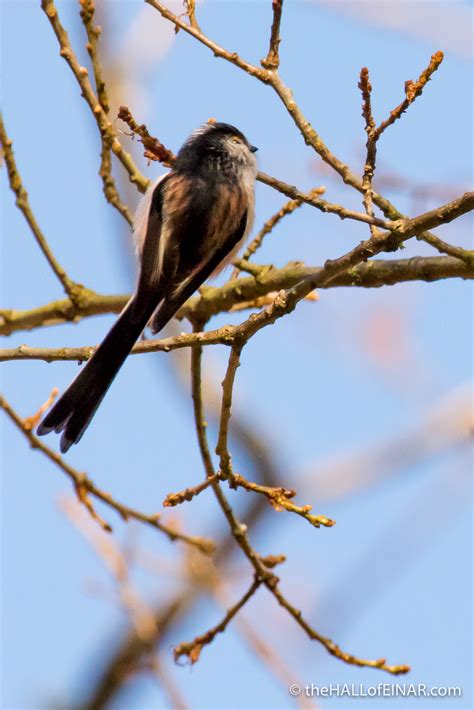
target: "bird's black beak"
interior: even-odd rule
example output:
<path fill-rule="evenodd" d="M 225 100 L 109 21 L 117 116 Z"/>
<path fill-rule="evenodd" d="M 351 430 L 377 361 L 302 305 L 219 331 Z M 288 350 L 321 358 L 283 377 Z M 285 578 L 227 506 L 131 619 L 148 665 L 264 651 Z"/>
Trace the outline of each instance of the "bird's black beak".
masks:
<path fill-rule="evenodd" d="M 254 153 L 258 151 L 258 148 L 254 146 L 250 146 L 250 152 Z"/>

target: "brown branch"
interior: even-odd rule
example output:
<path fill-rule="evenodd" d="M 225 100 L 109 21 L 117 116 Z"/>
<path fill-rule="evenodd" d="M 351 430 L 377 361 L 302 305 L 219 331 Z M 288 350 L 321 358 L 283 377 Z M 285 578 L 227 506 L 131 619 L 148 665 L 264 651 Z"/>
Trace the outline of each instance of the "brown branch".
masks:
<path fill-rule="evenodd" d="M 203 317 L 207 319 L 219 313 L 232 310 L 240 304 L 259 304 L 258 299 L 283 288 L 290 288 L 304 278 L 312 276 L 319 277 L 323 267 L 313 267 L 298 263 L 290 264 L 280 269 L 266 266 L 250 265 L 254 278 L 243 277 L 232 281 L 218 288 L 207 286 L 201 290 L 201 295 L 191 298 L 178 314 L 180 318 Z M 361 263 L 332 279 L 330 283 L 324 284 L 318 288 L 351 287 L 378 288 L 417 280 L 429 282 L 449 278 L 474 279 L 474 252 L 463 250 L 463 261 L 453 257 L 414 257 L 409 259 L 373 260 L 368 263 Z M 0 335 L 8 335 L 16 331 L 33 329 L 66 322 L 76 322 L 83 318 L 110 313 L 119 313 L 128 301 L 129 295 L 110 296 L 94 294 L 87 298 L 86 304 L 77 310 L 70 300 L 56 301 L 30 310 L 20 311 L 10 309 L 0 310 Z M 136 353 L 162 350 L 166 351 L 179 347 L 185 347 L 198 340 L 188 340 L 189 336 L 141 342 L 131 352 Z M 66 348 L 52 349 L 50 360 L 87 360 L 95 350 L 91 345 L 83 348 Z M 217 337 L 216 342 L 228 341 L 229 332 L 220 330 L 222 341 L 215 330 L 204 335 L 203 344 L 215 342 L 211 338 Z M 21 346 L 17 350 L 18 358 L 30 359 L 28 346 Z M 48 360 L 47 349 L 34 349 L 47 356 L 41 359 Z M 245 263 L 240 263 L 240 269 L 247 270 Z"/>
<path fill-rule="evenodd" d="M 201 30 L 187 23 L 166 7 L 163 3 L 158 0 L 145 0 L 145 2 L 156 9 L 163 17 L 171 22 L 175 27 L 183 30 L 197 39 L 209 48 L 213 52 L 215 56 L 223 58 L 242 69 L 252 76 L 255 76 L 265 83 L 269 83 L 269 73 L 266 69 L 261 69 L 242 59 L 236 52 L 230 53 L 204 35 Z"/>
<path fill-rule="evenodd" d="M 248 491 L 252 491 L 265 495 L 276 510 L 286 510 L 299 515 L 304 518 L 313 526 L 318 528 L 322 525 L 331 527 L 336 523 L 325 516 L 318 516 L 311 514 L 312 505 L 298 506 L 288 500 L 296 495 L 295 492 L 279 487 L 270 487 L 250 482 L 242 476 L 233 472 L 228 445 L 229 424 L 231 415 L 232 399 L 236 373 L 240 363 L 240 356 L 247 339 L 236 339 L 235 344 L 231 349 L 227 370 L 222 385 L 222 400 L 216 453 L 220 459 L 219 479 L 227 480 L 231 488 L 241 487 Z"/>
<path fill-rule="evenodd" d="M 101 32 L 101 26 L 94 26 L 95 0 L 79 0 L 81 8 L 80 13 L 81 18 L 87 33 L 88 42 L 86 46 L 92 64 L 97 95 L 100 104 L 104 111 L 108 114 L 110 109 L 108 96 L 105 82 L 103 77 L 102 68 L 98 55 L 97 45 Z"/>
<path fill-rule="evenodd" d="M 301 199 L 295 199 L 287 202 L 273 215 L 265 222 L 260 230 L 244 252 L 240 261 L 248 261 L 262 245 L 265 236 L 271 233 L 277 224 L 288 215 L 292 213 L 304 203 Z M 325 191 L 325 187 L 317 187 L 308 194 L 311 195 L 320 195 Z M 241 268 L 237 265 L 232 274 L 232 278 L 236 278 Z"/>
<path fill-rule="evenodd" d="M 295 685 L 302 688 L 304 684 L 301 679 L 295 677 L 289 667 L 278 654 L 274 646 L 264 640 L 260 632 L 256 631 L 255 624 L 245 618 L 242 614 L 236 618 L 235 628 L 240 637 L 245 641 L 256 656 L 280 684 L 287 693 L 290 686 Z M 218 578 L 215 583 L 214 598 L 224 610 L 228 605 L 227 599 L 228 595 L 223 582 Z M 310 698 L 300 697 L 295 699 L 299 707 L 309 710 L 312 708 L 316 709 L 317 706 L 310 702 Z"/>
<path fill-rule="evenodd" d="M 90 494 L 115 510 L 125 522 L 130 518 L 135 519 L 159 530 L 163 533 L 172 541 L 178 540 L 191 545 L 208 554 L 214 550 L 214 543 L 204 538 L 188 536 L 175 530 L 171 527 L 159 522 L 159 515 L 147 515 L 119 502 L 110 495 L 99 488 L 83 473 L 79 472 L 67 463 L 64 458 L 42 443 L 40 439 L 32 434 L 31 430 L 25 425 L 25 421 L 19 416 L 3 396 L 0 396 L 0 407 L 23 435 L 27 438 L 32 448 L 39 450 L 71 479 L 82 503 L 87 503 L 83 495 Z M 87 505 L 88 510 L 92 513 L 91 507 Z M 111 530 L 110 525 L 105 528 Z"/>
<path fill-rule="evenodd" d="M 109 114 L 109 101 L 101 65 L 98 54 L 98 40 L 101 33 L 101 27 L 94 25 L 95 4 L 94 0 L 80 0 L 81 9 L 80 14 L 87 34 L 88 42 L 86 46 L 91 60 L 97 94 L 98 101 L 105 114 Z M 107 135 L 101 133 L 101 162 L 99 170 L 99 175 L 102 179 L 104 195 L 107 201 L 115 207 L 128 223 L 132 226 L 133 218 L 127 206 L 121 201 L 112 172 L 112 165 L 110 139 Z"/>
<path fill-rule="evenodd" d="M 129 109 L 125 106 L 120 106 L 118 114 L 118 118 L 127 124 L 132 132 L 132 136 L 136 134 L 143 145 L 145 149 L 144 156 L 151 160 L 157 161 L 167 166 L 171 166 L 175 160 L 175 156 L 172 151 L 167 148 L 156 138 L 151 136 L 145 124 L 139 125 L 133 117 Z"/>
<path fill-rule="evenodd" d="M 361 659 L 342 651 L 334 642 L 315 631 L 303 618 L 301 612 L 291 605 L 278 588 L 279 578 L 269 572 L 262 560 L 250 544 L 247 533 L 247 528 L 238 521 L 217 480 L 214 480 L 211 485 L 218 502 L 227 520 L 233 537 L 253 567 L 256 575 L 256 579 L 263 583 L 276 599 L 280 605 L 284 607 L 312 640 L 316 640 L 324 646 L 328 652 L 349 664 L 360 666 L 367 666 L 381 669 L 393 674 L 401 674 L 409 671 L 409 667 L 405 665 L 387 665 L 384 659 L 370 660 Z M 206 425 L 202 400 L 201 377 L 201 370 L 202 348 L 198 346 L 192 349 L 191 367 L 192 391 L 196 428 L 201 455 L 205 469 L 207 478 L 215 477 L 215 473 L 206 436 Z M 203 322 L 195 324 L 195 330 L 203 326 Z M 242 338 L 248 336 L 243 333 Z"/>
<path fill-rule="evenodd" d="M 135 185 L 139 191 L 144 192 L 149 184 L 149 180 L 142 175 L 135 164 L 131 155 L 126 152 L 118 139 L 116 130 L 110 122 L 106 113 L 100 104 L 88 77 L 87 67 L 81 66 L 71 46 L 68 35 L 60 21 L 54 0 L 41 0 L 41 6 L 49 21 L 60 45 L 60 54 L 68 64 L 80 87 L 82 95 L 89 107 L 96 121 L 102 140 L 110 142 L 110 148 L 124 167 L 129 176 L 130 181 Z"/>
<path fill-rule="evenodd" d="M 82 294 L 86 290 L 83 286 L 72 281 L 53 255 L 46 239 L 41 230 L 31 209 L 28 198 L 28 194 L 23 185 L 22 180 L 17 168 L 12 145 L 12 140 L 8 137 L 2 116 L 0 116 L 0 139 L 3 154 L 6 164 L 10 187 L 16 197 L 16 205 L 22 213 L 29 226 L 32 233 L 52 270 L 62 285 L 65 291 L 70 297 L 71 301 L 75 303 L 79 301 Z"/>
<path fill-rule="evenodd" d="M 198 30 L 200 29 L 195 16 L 195 8 L 196 0 L 183 0 L 186 8 L 186 15 L 188 16 L 190 25 Z"/>
<path fill-rule="evenodd" d="M 321 643 L 330 654 L 348 664 L 360 667 L 370 667 L 385 671 L 394 675 L 406 674 L 410 671 L 410 667 L 404 664 L 396 665 L 389 665 L 384 658 L 373 660 L 362 659 L 344 651 L 330 639 L 318 633 L 305 621 L 300 610 L 290 604 L 280 591 L 278 587 L 271 591 L 280 605 L 293 617 L 296 622 L 305 632 L 310 639 Z"/>
<path fill-rule="evenodd" d="M 228 476 L 229 484 L 231 488 L 241 487 L 248 491 L 252 491 L 266 496 L 273 508 L 278 511 L 285 510 L 296 514 L 304 518 L 314 527 L 318 528 L 322 525 L 326 527 L 331 527 L 335 525 L 335 521 L 322 515 L 317 515 L 311 514 L 312 505 L 298 506 L 291 502 L 291 498 L 295 497 L 296 492 L 282 487 L 272 487 L 266 486 L 249 481 L 242 476 L 232 471 Z"/>
<path fill-rule="evenodd" d="M 32 431 L 37 425 L 40 421 L 42 417 L 45 413 L 50 407 L 53 403 L 57 396 L 59 392 L 58 388 L 54 387 L 51 392 L 50 396 L 48 398 L 39 408 L 34 415 L 27 417 L 23 418 L 23 426 L 25 430 Z"/>
<path fill-rule="evenodd" d="M 368 70 L 365 66 L 360 73 L 360 80 L 358 86 L 361 91 L 363 100 L 362 114 L 365 120 L 365 130 L 367 135 L 366 152 L 366 157 L 362 182 L 364 193 L 363 202 L 367 215 L 374 216 L 373 207 L 373 196 L 372 183 L 375 171 L 376 154 L 375 122 L 372 114 L 371 97 L 372 87 L 369 80 L 369 74 Z M 376 233 L 375 228 L 371 225 L 370 230 L 373 237 Z"/>
<path fill-rule="evenodd" d="M 212 489 L 227 520 L 232 534 L 236 541 L 253 565 L 259 579 L 267 581 L 272 586 L 277 578 L 266 569 L 260 558 L 250 545 L 246 533 L 246 527 L 237 520 L 225 496 L 217 479 L 208 444 L 206 432 L 207 426 L 202 398 L 201 372 L 202 346 L 197 346 L 192 349 L 191 358 L 191 378 L 192 394 L 195 423 L 201 457 L 207 478 L 213 479 L 211 483 Z M 194 330 L 196 331 L 203 327 L 204 323 L 195 321 Z"/>
<path fill-rule="evenodd" d="M 186 488 L 185 490 L 175 493 L 169 493 L 166 497 L 163 503 L 163 507 L 173 507 L 180 504 L 191 501 L 194 498 L 209 487 L 213 481 L 215 481 L 218 477 L 216 474 L 195 486 Z"/>
<path fill-rule="evenodd" d="M 231 488 L 243 487 L 244 489 L 265 495 L 276 510 L 284 509 L 302 516 L 315 527 L 325 526 L 330 528 L 336 523 L 325 516 L 317 516 L 310 513 L 312 506 L 297 506 L 288 499 L 296 495 L 294 491 L 290 491 L 282 488 L 274 488 L 249 482 L 242 476 L 234 473 L 232 466 L 228 443 L 229 426 L 231 414 L 233 392 L 237 370 L 240 365 L 240 358 L 244 345 L 249 341 L 247 337 L 236 337 L 229 356 L 228 366 L 222 385 L 222 397 L 218 437 L 216 448 L 216 452 L 220 460 L 219 478 L 227 480 Z M 237 331 L 242 330 L 238 326 Z"/>
<path fill-rule="evenodd" d="M 468 265 L 473 265 L 474 252 L 448 243 L 440 239 L 440 238 L 429 232 L 424 232 L 416 238 L 429 244 L 435 248 L 439 252 L 463 261 Z"/>
<path fill-rule="evenodd" d="M 402 115 L 421 93 L 426 84 L 430 79 L 433 73 L 438 69 L 444 58 L 443 52 L 439 51 L 432 55 L 428 66 L 422 72 L 418 80 L 414 82 L 410 80 L 405 83 L 405 92 L 406 96 L 402 103 L 390 112 L 390 116 L 377 127 L 375 131 L 375 140 L 377 140 L 384 131 L 398 119 L 402 116 Z"/>
<path fill-rule="evenodd" d="M 240 357 L 245 341 L 235 341 L 230 353 L 227 370 L 222 385 L 222 398 L 217 445 L 215 450 L 220 460 L 220 471 L 224 476 L 232 481 L 233 477 L 231 458 L 228 448 L 228 433 L 231 414 L 232 398 L 235 379 L 237 369 L 240 365 Z"/>
<path fill-rule="evenodd" d="M 279 46 L 281 41 L 280 34 L 280 27 L 283 4 L 283 0 L 272 0 L 273 21 L 272 22 L 270 37 L 269 49 L 266 57 L 261 60 L 261 64 L 265 69 L 274 71 L 278 70 L 280 61 L 279 56 Z"/>
<path fill-rule="evenodd" d="M 28 310 L 22 311 L 11 309 L 0 310 L 0 335 L 9 335 L 13 332 L 20 330 L 30 330 L 40 327 L 44 327 L 69 322 L 76 322 L 85 317 L 109 313 L 119 313 L 123 308 L 129 299 L 129 295 L 102 295 L 86 290 L 80 303 L 76 303 L 70 298 L 56 301 Z"/>
<path fill-rule="evenodd" d="M 223 633 L 231 621 L 239 611 L 254 595 L 261 583 L 260 579 L 256 578 L 247 591 L 239 601 L 232 607 L 227 612 L 222 621 L 210 629 L 204 634 L 196 637 L 193 641 L 180 643 L 174 650 L 174 656 L 176 662 L 184 655 L 188 657 L 189 661 L 193 664 L 199 659 L 203 646 L 210 644 L 218 633 Z"/>
<path fill-rule="evenodd" d="M 474 209 L 474 192 L 467 192 L 460 197 L 436 208 L 411 219 L 401 219 L 391 223 L 390 228 L 399 237 L 403 239 L 415 236 L 420 236 L 426 231 L 439 226 L 450 222 Z M 466 258 L 468 263 L 472 263 L 472 257 L 469 252 L 462 250 L 464 254 L 463 259 Z"/>

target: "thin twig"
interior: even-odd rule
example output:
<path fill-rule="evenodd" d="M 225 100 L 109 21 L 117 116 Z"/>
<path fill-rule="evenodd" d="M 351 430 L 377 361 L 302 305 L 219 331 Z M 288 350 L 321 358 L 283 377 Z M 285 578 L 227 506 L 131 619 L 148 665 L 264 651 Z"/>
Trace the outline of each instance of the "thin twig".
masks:
<path fill-rule="evenodd" d="M 364 192 L 363 202 L 367 215 L 374 217 L 372 191 L 372 183 L 375 171 L 377 142 L 375 136 L 375 123 L 372 112 L 371 99 L 371 95 L 372 87 L 369 80 L 369 70 L 365 67 L 361 69 L 359 85 L 362 94 L 363 102 L 362 114 L 365 120 L 365 130 L 367 135 L 366 152 L 366 157 L 362 181 Z M 373 237 L 376 233 L 375 226 L 370 225 L 370 230 Z"/>
<path fill-rule="evenodd" d="M 90 57 L 93 69 L 97 97 L 102 108 L 108 115 L 110 108 L 109 101 L 101 63 L 98 54 L 98 42 L 101 32 L 101 26 L 94 26 L 95 4 L 95 0 L 79 0 L 81 8 L 80 15 L 86 31 L 88 40 L 86 47 Z"/>
<path fill-rule="evenodd" d="M 265 236 L 271 233 L 277 224 L 288 215 L 292 214 L 295 210 L 303 204 L 303 201 L 299 199 L 290 200 L 286 203 L 273 215 L 265 222 L 260 230 L 252 241 L 248 246 L 241 257 L 241 261 L 248 261 L 262 245 Z M 310 195 L 320 195 L 325 191 L 325 187 L 318 187 L 311 191 Z M 237 265 L 232 274 L 231 278 L 236 279 L 241 269 Z"/>
<path fill-rule="evenodd" d="M 148 186 L 150 181 L 142 175 L 135 164 L 131 155 L 125 151 L 117 136 L 117 132 L 109 120 L 106 113 L 100 104 L 88 77 L 87 67 L 81 66 L 71 46 L 68 35 L 60 21 L 57 9 L 53 0 L 41 0 L 41 6 L 51 24 L 60 46 L 60 54 L 68 64 L 80 86 L 82 95 L 89 107 L 94 117 L 101 135 L 101 138 L 110 142 L 110 148 L 122 164 L 129 176 L 130 181 L 134 184 L 140 192 L 144 192 Z"/>
<path fill-rule="evenodd" d="M 230 353 L 227 370 L 222 385 L 222 399 L 219 423 L 219 430 L 216 448 L 216 453 L 219 457 L 220 461 L 220 471 L 224 476 L 232 481 L 233 475 L 231 462 L 231 458 L 228 447 L 228 434 L 232 403 L 232 398 L 235 379 L 237 369 L 240 365 L 240 357 L 245 341 L 235 341 Z"/>
<path fill-rule="evenodd" d="M 207 439 L 206 430 L 207 426 L 202 398 L 201 374 L 202 346 L 197 346 L 192 348 L 191 359 L 191 380 L 193 404 L 196 430 L 201 457 L 207 478 L 212 478 L 211 486 L 221 508 L 227 520 L 233 536 L 251 562 L 260 579 L 265 580 L 271 585 L 276 583 L 277 578 L 266 569 L 260 558 L 250 545 L 246 533 L 246 527 L 237 520 L 231 507 L 221 489 L 212 460 Z M 197 331 L 204 327 L 204 323 L 194 322 L 194 330 Z"/>
<path fill-rule="evenodd" d="M 334 527 L 335 521 L 325 516 L 311 514 L 312 505 L 298 506 L 293 503 L 289 500 L 296 495 L 296 492 L 282 487 L 272 487 L 266 486 L 249 481 L 239 474 L 232 472 L 228 477 L 230 487 L 233 488 L 241 487 L 248 491 L 252 491 L 263 495 L 267 497 L 269 501 L 276 510 L 286 510 L 296 514 L 304 518 L 314 527 L 318 528 L 322 525 L 325 527 Z"/>
<path fill-rule="evenodd" d="M 390 116 L 386 120 L 382 121 L 375 131 L 375 140 L 377 140 L 384 131 L 398 119 L 399 119 L 406 110 L 422 92 L 424 87 L 430 79 L 433 73 L 438 69 L 444 58 L 443 51 L 438 51 L 433 54 L 427 67 L 422 72 L 416 82 L 409 80 L 405 83 L 405 99 L 394 109 L 390 112 Z"/>
<path fill-rule="evenodd" d="M 199 26 L 196 19 L 195 13 L 196 7 L 196 0 L 183 0 L 186 8 L 186 13 L 189 19 L 189 22 L 191 26 L 198 30 L 200 30 Z"/>
<path fill-rule="evenodd" d="M 199 659 L 203 646 L 210 644 L 218 633 L 223 633 L 231 621 L 239 611 L 255 594 L 262 582 L 256 577 L 247 591 L 237 603 L 228 610 L 222 621 L 210 629 L 204 634 L 196 637 L 193 641 L 180 643 L 174 650 L 174 656 L 176 662 L 184 655 L 188 657 L 189 661 L 193 664 Z"/>
<path fill-rule="evenodd" d="M 171 527 L 159 522 L 159 515 L 147 515 L 119 502 L 110 495 L 99 488 L 83 473 L 79 472 L 67 463 L 64 458 L 42 443 L 40 439 L 32 434 L 31 430 L 25 425 L 25 421 L 15 411 L 3 396 L 0 396 L 0 407 L 23 435 L 28 439 L 32 448 L 39 450 L 71 479 L 82 503 L 85 503 L 84 494 L 89 493 L 118 512 L 122 519 L 126 521 L 132 518 L 151 526 L 161 531 L 172 541 L 178 540 L 194 546 L 207 554 L 211 553 L 214 549 L 214 543 L 204 538 L 188 536 L 175 530 Z M 113 529 L 106 524 L 106 529 Z M 90 513 L 91 508 L 87 506 Z"/>
<path fill-rule="evenodd" d="M 236 620 L 235 627 L 237 632 L 268 670 L 281 685 L 286 693 L 290 686 L 298 686 L 302 689 L 304 682 L 293 674 L 287 663 L 279 656 L 274 646 L 264 640 L 260 632 L 256 630 L 254 623 L 240 614 Z M 214 596 L 217 602 L 225 609 L 226 605 L 227 593 L 222 582 L 217 579 L 215 587 Z M 295 701 L 300 708 L 317 710 L 317 706 L 308 698 L 299 696 Z"/>
<path fill-rule="evenodd" d="M 88 37 L 87 49 L 92 65 L 98 101 L 105 114 L 109 113 L 109 101 L 101 63 L 98 54 L 98 42 L 101 32 L 100 26 L 94 25 L 95 4 L 94 0 L 80 0 L 81 9 L 80 14 Z M 133 218 L 127 206 L 121 201 L 112 172 L 111 145 L 110 136 L 101 132 L 101 160 L 99 172 L 103 185 L 103 190 L 106 200 L 115 207 L 129 224 L 133 225 Z"/>
<path fill-rule="evenodd" d="M 270 37 L 269 49 L 266 57 L 261 60 L 261 64 L 265 69 L 274 71 L 278 70 L 280 61 L 279 56 L 279 46 L 281 41 L 280 34 L 280 27 L 283 4 L 283 0 L 272 0 L 273 21 L 272 22 Z"/>
<path fill-rule="evenodd" d="M 173 507 L 183 503 L 188 502 L 195 498 L 198 495 L 209 487 L 213 481 L 217 479 L 217 475 L 213 475 L 195 486 L 186 488 L 185 490 L 175 493 L 169 493 L 166 497 L 163 503 L 163 507 Z"/>
<path fill-rule="evenodd" d="M 150 160 L 158 161 L 166 166 L 171 166 L 175 160 L 175 156 L 172 151 L 167 148 L 156 138 L 151 136 L 145 124 L 138 125 L 127 106 L 120 106 L 118 114 L 118 118 L 127 124 L 133 135 L 137 135 L 140 141 L 143 145 L 145 149 L 144 156 Z"/>
<path fill-rule="evenodd" d="M 320 634 L 313 629 L 303 617 L 301 611 L 288 602 L 277 586 L 271 592 L 277 600 L 280 605 L 291 615 L 296 622 L 305 632 L 310 639 L 317 641 L 322 644 L 330 654 L 348 664 L 360 667 L 370 667 L 385 671 L 393 675 L 399 675 L 409 673 L 410 668 L 407 664 L 391 665 L 386 663 L 386 659 L 382 658 L 373 660 L 363 659 L 348 653 L 343 650 L 329 638 Z"/>
<path fill-rule="evenodd" d="M 0 116 L 0 140 L 7 169 L 10 187 L 16 197 L 16 204 L 25 218 L 39 246 L 52 270 L 73 302 L 79 301 L 83 291 L 86 291 L 83 286 L 72 281 L 53 255 L 48 243 L 39 226 L 29 204 L 28 195 L 17 168 L 12 145 L 12 140 L 8 137 L 2 116 Z"/>
<path fill-rule="evenodd" d="M 448 243 L 442 240 L 430 232 L 424 232 L 416 238 L 431 245 L 439 252 L 463 261 L 468 265 L 472 265 L 474 262 L 474 252 Z"/>
<path fill-rule="evenodd" d="M 393 674 L 401 674 L 409 671 L 409 667 L 405 665 L 387 665 L 384 659 L 370 660 L 361 659 L 342 651 L 334 642 L 315 631 L 303 618 L 301 612 L 291 605 L 278 588 L 278 578 L 266 569 L 261 557 L 255 551 L 248 540 L 247 529 L 237 519 L 220 486 L 219 482 L 214 480 L 211 485 L 221 508 L 228 522 L 232 534 L 236 542 L 252 565 L 256 574 L 256 580 L 260 580 L 274 596 L 280 605 L 284 607 L 312 640 L 316 640 L 324 646 L 328 652 L 349 664 L 360 666 L 367 666 L 381 669 Z M 205 420 L 202 400 L 201 377 L 201 367 L 202 349 L 198 346 L 192 349 L 191 370 L 192 392 L 194 407 L 196 429 L 201 453 L 207 477 L 215 476 L 215 473 L 207 441 Z M 195 329 L 202 327 L 203 323 L 195 323 Z"/>

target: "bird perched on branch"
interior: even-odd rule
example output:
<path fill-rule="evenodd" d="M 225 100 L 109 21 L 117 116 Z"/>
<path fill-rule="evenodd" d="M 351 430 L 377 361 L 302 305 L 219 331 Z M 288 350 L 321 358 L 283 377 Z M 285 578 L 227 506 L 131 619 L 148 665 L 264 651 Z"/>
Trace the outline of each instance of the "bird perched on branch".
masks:
<path fill-rule="evenodd" d="M 62 432 L 60 447 L 63 453 L 73 444 L 79 442 L 116 375 L 133 346 L 148 323 L 155 334 L 161 330 L 190 296 L 212 275 L 216 274 L 234 258 L 251 230 L 254 216 L 254 190 L 257 167 L 254 148 L 237 128 L 225 123 L 214 122 L 206 124 L 194 131 L 181 148 L 170 172 L 158 179 L 149 189 L 139 205 L 134 221 L 134 235 L 140 262 L 140 271 L 135 292 L 102 343 L 68 388 L 43 419 L 37 430 L 39 435 Z"/>

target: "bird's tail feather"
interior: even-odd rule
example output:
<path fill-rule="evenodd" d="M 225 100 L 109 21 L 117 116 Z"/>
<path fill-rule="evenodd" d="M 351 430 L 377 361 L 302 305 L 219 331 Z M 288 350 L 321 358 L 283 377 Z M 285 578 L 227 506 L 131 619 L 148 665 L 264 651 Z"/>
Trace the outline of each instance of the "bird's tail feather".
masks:
<path fill-rule="evenodd" d="M 128 304 L 99 347 L 68 388 L 39 425 L 37 432 L 41 436 L 53 431 L 57 433 L 63 431 L 60 444 L 61 451 L 65 453 L 73 443 L 78 443 L 93 417 L 124 361 L 146 325 L 151 314 L 150 309 L 137 309 L 133 298 Z"/>

